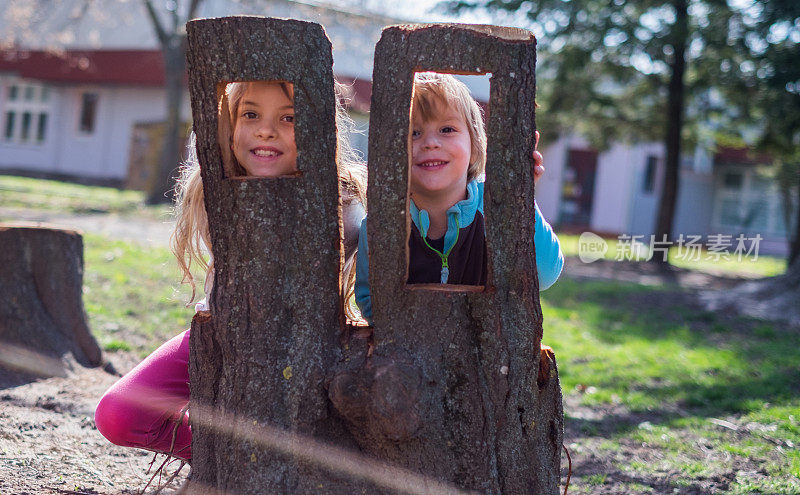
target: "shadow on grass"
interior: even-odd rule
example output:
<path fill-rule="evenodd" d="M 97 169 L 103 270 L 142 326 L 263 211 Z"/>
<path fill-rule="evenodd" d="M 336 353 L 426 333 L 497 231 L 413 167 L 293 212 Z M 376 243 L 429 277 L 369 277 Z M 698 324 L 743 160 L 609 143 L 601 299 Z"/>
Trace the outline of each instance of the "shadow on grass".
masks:
<path fill-rule="evenodd" d="M 589 386 L 597 388 L 599 399 L 614 397 L 633 412 L 658 410 L 666 412 L 665 421 L 677 414 L 667 413 L 670 409 L 697 416 L 720 416 L 733 413 L 746 413 L 762 408 L 768 403 L 779 405 L 796 401 L 800 391 L 800 329 L 758 320 L 705 311 L 695 301 L 693 292 L 670 287 L 666 288 L 614 282 L 575 281 L 565 278 L 542 295 L 545 318 L 545 341 L 556 349 L 564 387 Z M 616 431 L 636 426 L 638 420 L 612 417 Z M 604 430 L 610 425 L 596 425 Z"/>

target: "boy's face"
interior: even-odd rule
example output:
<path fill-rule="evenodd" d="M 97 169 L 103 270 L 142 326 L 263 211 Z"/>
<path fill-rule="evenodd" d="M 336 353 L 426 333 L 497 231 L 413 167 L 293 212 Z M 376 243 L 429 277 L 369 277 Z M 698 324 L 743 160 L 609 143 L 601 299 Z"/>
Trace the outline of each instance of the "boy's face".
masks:
<path fill-rule="evenodd" d="M 290 174 L 296 171 L 297 152 L 294 133 L 294 109 L 292 100 L 287 96 L 279 83 L 269 82 L 256 82 L 249 85 L 238 105 L 231 146 L 233 152 L 238 162 L 246 171 L 249 176 L 266 177 L 274 177 Z"/>
<path fill-rule="evenodd" d="M 450 198 L 466 192 L 467 176 L 471 155 L 471 141 L 466 121 L 460 113 L 442 102 L 438 102 L 433 117 L 425 123 L 418 115 L 412 115 L 412 163 L 410 173 L 410 192 L 414 195 L 421 195 L 433 199 L 438 197 Z"/>

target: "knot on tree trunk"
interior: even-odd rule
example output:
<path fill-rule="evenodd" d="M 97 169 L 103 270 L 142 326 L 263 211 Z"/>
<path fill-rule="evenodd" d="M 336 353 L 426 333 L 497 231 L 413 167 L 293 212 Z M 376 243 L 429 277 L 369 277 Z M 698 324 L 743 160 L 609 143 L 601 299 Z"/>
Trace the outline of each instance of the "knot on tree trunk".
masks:
<path fill-rule="evenodd" d="M 401 441 L 413 438 L 420 429 L 422 416 L 420 399 L 421 373 L 414 365 L 398 360 L 381 358 L 369 359 L 361 369 L 338 371 L 330 381 L 328 388 L 329 397 L 339 415 L 346 419 L 349 426 L 372 437 Z"/>

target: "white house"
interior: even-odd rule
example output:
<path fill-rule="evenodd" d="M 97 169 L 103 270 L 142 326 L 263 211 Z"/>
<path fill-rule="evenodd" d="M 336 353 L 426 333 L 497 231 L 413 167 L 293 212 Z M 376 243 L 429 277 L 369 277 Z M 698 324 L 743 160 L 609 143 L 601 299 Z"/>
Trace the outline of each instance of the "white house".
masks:
<path fill-rule="evenodd" d="M 35 34 L 28 31 L 21 33 L 14 48 L 0 51 L 0 169 L 82 177 L 120 183 L 127 177 L 134 128 L 138 125 L 164 121 L 165 115 L 163 61 L 154 32 L 141 2 L 118 0 L 90 4 L 89 10 L 63 28 L 70 11 L 83 2 L 59 2 L 51 13 L 35 24 Z M 322 23 L 334 46 L 335 74 L 338 79 L 351 85 L 354 93 L 350 112 L 360 129 L 366 130 L 374 47 L 384 26 L 401 22 L 396 19 L 285 0 L 242 2 L 226 0 L 207 0 L 201 4 L 201 18 L 240 14 L 254 14 L 304 19 Z M 15 27 L 7 12 L 0 22 L 0 31 L 14 32 Z M 357 148 L 367 150 L 365 133 L 352 136 Z M 190 107 L 187 93 L 182 112 L 184 120 L 190 121 Z"/>
<path fill-rule="evenodd" d="M 622 235 L 639 236 L 646 245 L 654 232 L 664 170 L 665 151 L 662 143 L 642 143 L 631 146 L 616 144 L 601 152 L 592 149 L 583 138 L 567 135 L 543 149 L 547 171 L 537 187 L 537 198 L 541 205 L 548 205 L 547 213 L 554 223 L 564 229 L 575 231 L 590 231 L 613 236 Z M 786 218 L 783 213 L 782 199 L 776 181 L 764 176 L 766 157 L 750 157 L 745 150 L 724 149 L 712 156 L 699 151 L 682 159 L 679 175 L 679 191 L 672 236 L 702 236 L 706 246 L 710 235 L 722 240 L 730 240 L 732 249 L 736 247 L 736 238 L 741 235 L 746 237 L 748 248 L 758 235 L 758 251 L 763 254 L 785 255 L 788 251 Z"/>

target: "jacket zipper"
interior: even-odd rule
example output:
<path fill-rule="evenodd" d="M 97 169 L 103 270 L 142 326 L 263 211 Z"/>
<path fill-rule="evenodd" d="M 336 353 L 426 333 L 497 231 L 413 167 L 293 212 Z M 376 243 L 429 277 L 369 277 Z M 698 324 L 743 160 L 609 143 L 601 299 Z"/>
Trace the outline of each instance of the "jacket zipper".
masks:
<path fill-rule="evenodd" d="M 426 235 L 422 235 L 422 237 L 424 244 L 441 258 L 442 266 L 440 276 L 440 284 L 446 284 L 449 277 L 449 269 L 448 258 L 450 253 L 457 243 L 460 227 L 458 216 L 456 216 L 455 219 L 457 228 L 455 241 L 448 251 L 444 254 L 431 246 L 427 241 Z M 421 216 L 418 220 L 419 225 L 422 225 Z"/>

